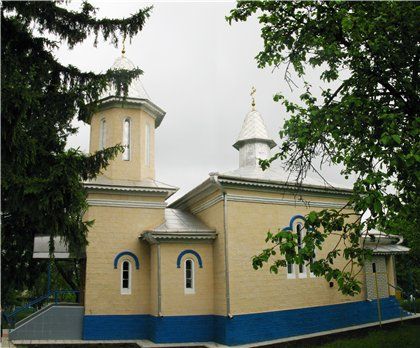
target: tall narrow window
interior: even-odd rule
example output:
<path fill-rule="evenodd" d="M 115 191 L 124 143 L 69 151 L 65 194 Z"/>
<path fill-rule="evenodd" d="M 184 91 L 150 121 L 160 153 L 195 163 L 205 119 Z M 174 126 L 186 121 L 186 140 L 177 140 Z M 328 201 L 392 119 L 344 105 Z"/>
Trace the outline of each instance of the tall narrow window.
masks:
<path fill-rule="evenodd" d="M 292 263 L 287 263 L 287 278 L 291 279 L 296 278 L 295 269 L 294 264 Z"/>
<path fill-rule="evenodd" d="M 191 294 L 195 292 L 194 275 L 194 264 L 193 260 L 189 259 L 187 259 L 186 261 L 185 259 L 184 276 L 184 289 L 186 294 Z"/>
<path fill-rule="evenodd" d="M 131 263 L 128 261 L 123 261 L 122 263 L 121 276 L 121 294 L 131 294 Z"/>
<path fill-rule="evenodd" d="M 316 259 L 316 246 L 314 249 L 313 258 L 312 256 L 309 261 L 310 267 Z M 311 270 L 310 273 L 310 277 L 315 277 L 315 275 Z"/>
<path fill-rule="evenodd" d="M 130 160 L 131 150 L 131 122 L 129 118 L 124 119 L 123 128 L 123 148 L 124 146 L 123 160 L 127 160 L 126 161 Z"/>
<path fill-rule="evenodd" d="M 303 247 L 304 230 L 303 229 L 302 224 L 297 224 L 297 236 L 298 250 L 300 251 Z M 304 278 L 307 276 L 306 271 L 305 265 L 301 264 L 299 264 L 299 276 L 300 278 Z"/>
<path fill-rule="evenodd" d="M 145 164 L 148 166 L 150 166 L 150 125 L 148 124 L 146 124 L 145 133 Z"/>
<path fill-rule="evenodd" d="M 103 150 L 105 148 L 106 140 L 106 122 L 104 117 L 100 122 L 100 126 L 99 143 L 99 150 Z"/>

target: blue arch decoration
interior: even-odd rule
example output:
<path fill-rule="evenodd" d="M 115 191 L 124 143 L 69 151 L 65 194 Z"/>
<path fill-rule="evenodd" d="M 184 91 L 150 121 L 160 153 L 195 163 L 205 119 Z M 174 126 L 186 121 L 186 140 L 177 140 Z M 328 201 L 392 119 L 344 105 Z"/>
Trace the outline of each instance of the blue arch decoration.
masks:
<path fill-rule="evenodd" d="M 140 265 L 138 258 L 135 254 L 130 251 L 124 251 L 117 254 L 114 259 L 114 269 L 117 269 L 118 265 L 118 262 L 121 257 L 127 255 L 127 256 L 131 256 L 134 260 L 136 267 L 136 269 L 139 269 Z"/>
<path fill-rule="evenodd" d="M 289 226 L 283 228 L 283 230 L 288 231 L 293 231 L 293 225 L 296 220 L 303 220 L 301 221 L 305 222 L 305 217 L 301 215 L 296 215 L 292 217 L 289 223 Z"/>
<path fill-rule="evenodd" d="M 178 255 L 177 262 L 177 268 L 180 268 L 181 260 L 183 256 L 187 254 L 191 254 L 195 256 L 197 258 L 199 265 L 200 268 L 203 268 L 202 260 L 200 255 L 195 251 L 191 249 L 188 249 L 183 251 Z"/>

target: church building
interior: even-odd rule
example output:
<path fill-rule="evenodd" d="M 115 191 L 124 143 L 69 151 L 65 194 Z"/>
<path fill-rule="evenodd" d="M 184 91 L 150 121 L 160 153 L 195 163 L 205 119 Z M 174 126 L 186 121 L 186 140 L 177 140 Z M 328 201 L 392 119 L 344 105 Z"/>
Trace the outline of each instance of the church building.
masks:
<path fill-rule="evenodd" d="M 54 304 L 34 314 L 32 318 L 16 325 L 10 336 L 15 342 L 27 340 L 128 341 L 163 343 L 216 343 L 231 346 L 276 340 L 392 319 L 409 315 L 400 308 L 395 296 L 395 255 L 407 252 L 399 236 L 374 235 L 366 242 L 375 255 L 359 274 L 363 292 L 353 297 L 341 295 L 336 284 L 314 276 L 307 266 L 290 265 L 273 275 L 266 267 L 257 271 L 252 268 L 251 258 L 266 247 L 265 238 L 267 231 L 275 232 L 286 227 L 303 238 L 304 216 L 313 210 L 344 207 L 352 193 L 350 189 L 329 187 L 309 178 L 299 189 L 288 181 L 287 175 L 273 167 L 263 172 L 258 165 L 258 159 L 269 158 L 271 149 L 277 145 L 270 137 L 262 117 L 253 104 L 242 125 L 238 124 L 239 137 L 231 140 L 238 153 L 238 164 L 229 172 L 212 172 L 202 183 L 168 206 L 167 201 L 178 189 L 155 179 L 155 138 L 159 136 L 159 126 L 164 122 L 165 112 L 149 98 L 139 78 L 131 84 L 125 101 L 111 87 L 101 100 L 100 109 L 91 118 L 90 153 L 120 143 L 125 148 L 96 179 L 85 183 L 89 207 L 85 219 L 95 221 L 89 231 L 85 257 L 86 264 L 82 303 L 76 306 L 62 303 Z M 134 69 L 134 64 L 124 55 L 115 61 L 112 69 Z M 338 237 L 330 236 L 316 257 L 322 257 L 337 243 Z M 34 255 L 42 255 L 43 244 L 36 237 Z M 344 266 L 346 260 L 338 258 L 337 267 Z M 57 257 L 61 247 L 56 247 Z"/>

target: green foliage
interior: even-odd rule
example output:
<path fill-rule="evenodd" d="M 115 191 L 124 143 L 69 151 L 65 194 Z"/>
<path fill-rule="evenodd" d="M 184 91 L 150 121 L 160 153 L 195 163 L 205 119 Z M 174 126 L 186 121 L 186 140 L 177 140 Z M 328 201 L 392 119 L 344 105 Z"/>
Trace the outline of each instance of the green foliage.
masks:
<path fill-rule="evenodd" d="M 289 69 L 293 68 L 303 80 L 308 67 L 321 69 L 320 77 L 330 88 L 323 90 L 321 98 L 315 97 L 311 86 L 305 82 L 306 90 L 300 97 L 300 103 L 293 103 L 279 93 L 273 99 L 283 103 L 290 116 L 280 133 L 282 140 L 279 152 L 272 158 L 260 163 L 264 170 L 276 159 L 283 160 L 289 169 L 299 173 L 297 180 L 302 182 L 308 170 L 314 169 L 313 160 L 321 157 L 321 164 L 333 163 L 344 167 L 342 174 L 347 177 L 353 173 L 357 176 L 349 206 L 359 214 L 351 219 L 342 211 L 311 212 L 307 218 L 307 227 L 312 229 L 305 241 L 309 247 L 301 249 L 294 258 L 295 263 L 308 262 L 311 244 L 319 247 L 329 234 L 336 233 L 345 241 L 344 249 L 330 251 L 327 257 L 314 263 L 313 271 L 327 279 L 335 279 L 343 293 L 352 294 L 360 291 L 355 276 L 367 256 L 360 239 L 364 231 L 376 228 L 387 233 L 402 232 L 411 248 L 419 250 L 420 236 L 418 232 L 420 204 L 419 188 L 420 170 L 419 63 L 419 40 L 418 19 L 420 15 L 420 6 L 414 2 L 302 2 L 244 1 L 239 3 L 227 18 L 228 22 L 244 20 L 256 13 L 261 25 L 261 36 L 264 41 L 264 48 L 256 57 L 259 67 L 287 65 L 285 77 L 290 87 L 293 83 Z M 291 257 L 291 247 L 282 248 L 287 239 L 276 236 L 269 238 L 286 258 Z M 339 254 L 350 261 L 350 271 L 334 269 L 330 266 Z M 265 251 L 254 259 L 254 267 L 270 260 Z M 363 213 L 368 219 L 361 220 Z"/>
<path fill-rule="evenodd" d="M 46 265 L 32 259 L 33 241 L 36 234 L 64 237 L 72 254 L 76 255 L 85 248 L 88 227 L 93 223 L 82 219 L 87 207 L 85 190 L 81 181 L 94 178 L 122 149 L 120 145 L 87 155 L 76 149 L 65 150 L 67 137 L 77 131 L 70 123 L 76 114 L 80 120 L 87 121 L 98 106 L 97 101 L 110 82 L 122 96 L 126 94 L 130 80 L 141 73 L 140 69 L 129 71 L 109 71 L 103 74 L 79 71 L 75 66 L 62 66 L 50 51 L 59 44 L 66 44 L 71 48 L 82 42 L 91 34 L 98 38 L 99 34 L 116 45 L 123 36 L 131 37 L 140 32 L 151 8 L 142 9 L 127 19 L 95 19 L 95 9 L 86 1 L 79 12 L 69 11 L 60 6 L 60 2 L 3 2 L 1 10 L 2 108 L 1 146 L 2 164 L 2 234 L 1 238 L 2 276 L 2 305 L 12 300 L 15 292 L 32 288 L 41 273 L 46 273 Z M 47 39 L 53 35 L 56 41 Z"/>
<path fill-rule="evenodd" d="M 380 329 L 371 329 L 365 332 L 364 337 L 357 337 L 363 334 L 355 332 L 353 333 L 347 333 L 348 338 L 344 338 L 336 340 L 330 343 L 315 346 L 309 345 L 300 346 L 308 348 L 312 347 L 335 348 L 340 348 L 344 347 L 349 348 L 375 348 L 379 347 L 386 348 L 402 347 L 409 348 L 414 348 L 418 347 L 418 333 L 420 327 L 418 323 L 406 322 L 402 324 L 394 327 L 387 327 Z"/>

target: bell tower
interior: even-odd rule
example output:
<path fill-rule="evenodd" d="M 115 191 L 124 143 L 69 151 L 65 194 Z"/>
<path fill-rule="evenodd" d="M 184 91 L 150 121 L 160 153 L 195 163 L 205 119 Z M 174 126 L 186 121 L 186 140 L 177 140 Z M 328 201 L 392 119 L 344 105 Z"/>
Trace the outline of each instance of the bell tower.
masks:
<path fill-rule="evenodd" d="M 90 153 L 119 144 L 124 145 L 124 152 L 119 154 L 101 174 L 109 180 L 118 180 L 143 181 L 147 179 L 155 179 L 155 155 L 154 151 L 155 137 L 155 129 L 160 125 L 166 113 L 150 100 L 149 96 L 143 86 L 139 77 L 133 79 L 129 87 L 126 100 L 111 85 L 101 97 L 99 110 L 91 117 Z M 136 67 L 126 56 L 123 49 L 122 56 L 116 59 L 111 69 L 118 70 L 132 70 Z"/>

